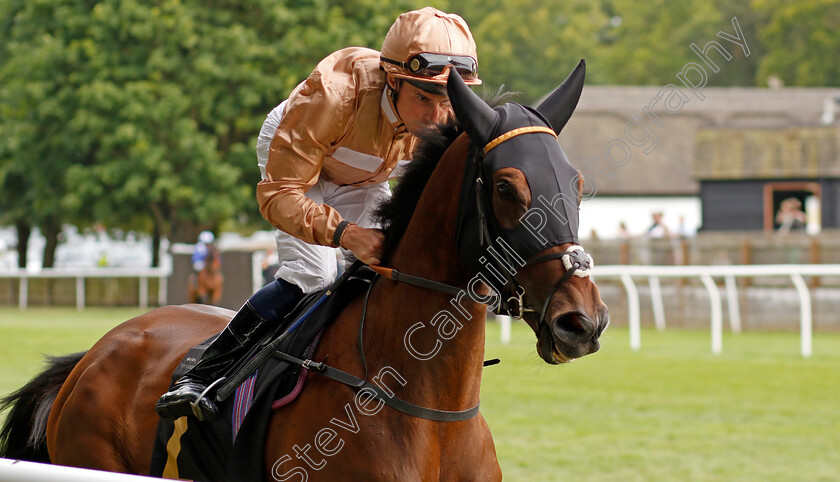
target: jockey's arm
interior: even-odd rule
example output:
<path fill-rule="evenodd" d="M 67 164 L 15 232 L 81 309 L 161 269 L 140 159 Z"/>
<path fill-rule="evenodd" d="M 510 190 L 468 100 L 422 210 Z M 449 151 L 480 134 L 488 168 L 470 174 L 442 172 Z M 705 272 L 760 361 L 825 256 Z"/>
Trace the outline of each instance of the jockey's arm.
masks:
<path fill-rule="evenodd" d="M 368 263 L 379 263 L 384 238 L 380 230 L 363 228 L 352 224 L 339 234 L 341 239 L 335 239 L 336 230 L 343 220 L 342 216 L 333 208 L 325 204 L 319 204 L 306 197 L 305 193 L 317 182 L 330 145 L 340 139 L 347 119 L 353 113 L 347 112 L 352 106 L 347 106 L 329 90 L 309 79 L 294 91 L 272 140 L 265 169 L 265 178 L 257 186 L 257 197 L 263 217 L 278 229 L 309 243 L 348 249 L 359 259 Z"/>
<path fill-rule="evenodd" d="M 296 88 L 291 94 L 279 125 L 272 139 L 265 168 L 265 178 L 257 186 L 257 197 L 263 217 L 275 227 L 308 243 L 326 246 L 338 246 L 332 241 L 335 230 L 343 219 L 337 211 L 328 205 L 318 203 L 306 197 L 305 193 L 318 181 L 329 147 L 341 137 L 345 123 L 342 102 L 317 79 L 310 78 Z"/>

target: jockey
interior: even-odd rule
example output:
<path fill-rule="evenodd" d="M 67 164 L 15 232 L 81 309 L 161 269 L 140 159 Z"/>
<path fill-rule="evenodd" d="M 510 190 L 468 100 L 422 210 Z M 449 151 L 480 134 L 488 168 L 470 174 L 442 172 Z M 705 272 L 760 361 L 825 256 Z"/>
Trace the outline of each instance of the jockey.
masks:
<path fill-rule="evenodd" d="M 199 235 L 191 260 L 194 272 L 200 272 L 204 267 L 206 258 L 209 250 L 209 246 L 212 245 L 215 240 L 213 233 L 209 231 L 202 231 Z"/>
<path fill-rule="evenodd" d="M 336 247 L 368 264 L 380 263 L 384 236 L 369 216 L 381 200 L 390 196 L 388 180 L 399 175 L 401 164 L 408 161 L 421 131 L 453 116 L 446 92 L 446 80 L 450 69 L 455 67 L 467 84 L 478 86 L 476 46 L 468 26 L 461 17 L 428 7 L 400 15 L 387 33 L 380 52 L 364 48 L 352 47 L 337 51 L 321 61 L 307 79 L 296 87 L 288 99 L 271 111 L 263 125 L 257 145 L 257 157 L 263 180 L 256 187 L 261 214 L 275 227 L 279 267 L 274 280 L 251 297 L 206 350 L 197 365 L 182 377 L 156 404 L 157 412 L 166 420 L 192 414 L 201 420 L 216 417 L 218 409 L 205 388 L 218 379 L 306 294 L 328 287 L 337 276 Z"/>

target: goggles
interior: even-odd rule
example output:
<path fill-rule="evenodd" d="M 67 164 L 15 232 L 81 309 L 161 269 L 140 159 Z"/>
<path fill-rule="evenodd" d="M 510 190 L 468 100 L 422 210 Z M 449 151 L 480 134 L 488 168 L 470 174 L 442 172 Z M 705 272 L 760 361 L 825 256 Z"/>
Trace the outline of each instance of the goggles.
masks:
<path fill-rule="evenodd" d="M 424 77 L 433 77 L 442 74 L 447 67 L 454 68 L 464 80 L 472 80 L 477 78 L 477 62 L 472 56 L 451 55 L 423 52 L 414 55 L 405 62 L 398 61 L 380 56 L 381 61 L 393 64 L 401 67 L 416 75 Z"/>

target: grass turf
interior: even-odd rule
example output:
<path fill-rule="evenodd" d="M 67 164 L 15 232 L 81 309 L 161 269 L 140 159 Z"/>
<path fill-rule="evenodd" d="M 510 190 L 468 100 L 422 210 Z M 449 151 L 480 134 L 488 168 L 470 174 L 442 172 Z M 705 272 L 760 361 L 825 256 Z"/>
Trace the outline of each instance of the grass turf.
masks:
<path fill-rule="evenodd" d="M 737 480 L 840 480 L 840 335 L 816 333 L 811 359 L 800 358 L 797 333 L 762 333 L 724 334 L 722 355 L 711 355 L 709 331 L 642 331 L 642 350 L 630 351 L 627 330 L 611 328 L 603 335 L 601 352 L 564 366 L 547 366 L 535 353 L 533 333 L 523 324 L 514 324 L 510 345 L 500 344 L 497 324 L 489 324 L 486 358 L 502 358 L 502 364 L 485 368 L 482 392 L 482 411 L 491 428 L 506 480 L 580 480 L 593 481 L 664 480 L 730 481 Z M 42 368 L 43 354 L 59 355 L 84 350 L 116 324 L 140 313 L 137 309 L 110 309 L 34 308 L 22 312 L 13 307 L 0 307 L 0 396 L 17 389 Z"/>
<path fill-rule="evenodd" d="M 502 347 L 493 328 L 488 331 L 487 358 L 502 358 L 502 364 L 485 369 L 481 408 L 492 430 L 506 480 L 665 480 L 729 481 L 738 480 L 840 480 L 840 337 L 836 334 L 816 334 L 814 340 L 814 355 L 809 359 L 800 358 L 797 333 L 749 333 L 724 335 L 722 355 L 711 355 L 709 331 L 643 331 L 641 351 L 630 351 L 627 330 L 609 328 L 602 338 L 602 351 L 558 368 L 545 365 L 535 354 L 533 333 L 522 325 L 514 327 L 511 345 Z"/>

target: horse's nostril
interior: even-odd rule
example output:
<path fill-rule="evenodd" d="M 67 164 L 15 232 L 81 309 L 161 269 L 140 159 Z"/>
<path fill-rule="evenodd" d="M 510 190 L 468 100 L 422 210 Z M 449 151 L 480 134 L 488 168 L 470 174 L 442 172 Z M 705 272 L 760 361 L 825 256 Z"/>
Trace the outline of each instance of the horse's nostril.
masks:
<path fill-rule="evenodd" d="M 551 328 L 554 339 L 555 345 L 567 358 L 579 358 L 596 350 L 598 345 L 597 339 L 593 340 L 596 330 L 595 324 L 584 314 L 578 311 L 572 311 L 560 315 L 554 319 Z"/>
<path fill-rule="evenodd" d="M 569 312 L 559 316 L 555 319 L 553 324 L 555 328 L 576 335 L 584 335 L 587 331 L 587 323 L 583 317 L 577 312 Z"/>
<path fill-rule="evenodd" d="M 598 325 L 597 336 L 600 336 L 605 330 L 608 326 L 610 321 L 610 317 L 608 312 L 605 310 L 602 315 L 600 319 L 600 323 Z"/>

